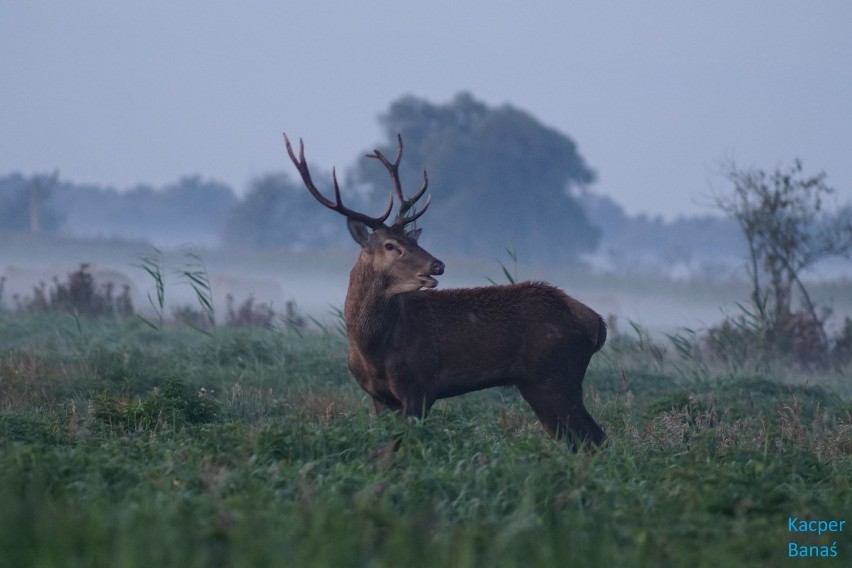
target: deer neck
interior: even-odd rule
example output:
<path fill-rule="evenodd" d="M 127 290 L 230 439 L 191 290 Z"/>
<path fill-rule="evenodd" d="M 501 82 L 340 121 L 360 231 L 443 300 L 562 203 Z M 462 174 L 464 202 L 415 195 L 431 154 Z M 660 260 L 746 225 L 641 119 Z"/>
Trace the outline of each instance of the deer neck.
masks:
<path fill-rule="evenodd" d="M 359 257 L 350 274 L 350 280 L 344 306 L 344 315 L 346 319 L 348 339 L 364 348 L 375 345 L 386 337 L 396 318 L 396 304 L 388 294 L 388 280 L 386 276 L 372 268 L 369 263 Z"/>

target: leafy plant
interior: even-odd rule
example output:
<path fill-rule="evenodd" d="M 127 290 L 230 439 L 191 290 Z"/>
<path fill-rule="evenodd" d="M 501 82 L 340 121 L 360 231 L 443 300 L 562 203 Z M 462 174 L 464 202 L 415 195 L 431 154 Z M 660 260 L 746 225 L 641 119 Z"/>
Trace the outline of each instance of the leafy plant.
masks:
<path fill-rule="evenodd" d="M 106 390 L 94 397 L 94 418 L 114 431 L 154 431 L 173 430 L 189 425 L 212 423 L 220 420 L 221 406 L 209 393 L 206 388 L 193 393 L 180 378 L 166 377 L 162 386 L 154 389 L 144 398 L 131 399 L 124 397 L 117 397 Z"/>

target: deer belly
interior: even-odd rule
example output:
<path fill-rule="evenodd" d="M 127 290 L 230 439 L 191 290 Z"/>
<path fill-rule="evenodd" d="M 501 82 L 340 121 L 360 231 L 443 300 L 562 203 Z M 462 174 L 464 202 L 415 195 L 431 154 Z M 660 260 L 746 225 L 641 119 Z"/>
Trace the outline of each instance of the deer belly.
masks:
<path fill-rule="evenodd" d="M 467 366 L 463 368 L 444 368 L 435 375 L 433 385 L 436 398 L 447 398 L 492 387 L 509 385 L 515 383 L 521 373 L 511 366 L 496 368 Z"/>

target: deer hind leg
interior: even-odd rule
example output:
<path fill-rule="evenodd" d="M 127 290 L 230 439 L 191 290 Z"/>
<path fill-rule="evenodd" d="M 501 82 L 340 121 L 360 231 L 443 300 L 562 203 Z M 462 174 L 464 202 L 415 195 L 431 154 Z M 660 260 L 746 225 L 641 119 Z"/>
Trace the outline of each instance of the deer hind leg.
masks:
<path fill-rule="evenodd" d="M 606 438 L 606 435 L 588 412 L 580 398 L 577 402 L 569 407 L 566 418 L 564 419 L 566 432 L 574 445 L 578 443 L 585 446 L 591 444 L 598 446 L 602 444 Z"/>
<path fill-rule="evenodd" d="M 520 391 L 525 400 L 529 403 L 547 432 L 552 437 L 566 440 L 575 451 L 579 447 L 591 444 L 598 445 L 604 441 L 606 436 L 588 412 L 583 404 L 581 390 L 575 390 L 571 392 L 564 392 L 564 385 L 558 384 L 518 386 Z"/>

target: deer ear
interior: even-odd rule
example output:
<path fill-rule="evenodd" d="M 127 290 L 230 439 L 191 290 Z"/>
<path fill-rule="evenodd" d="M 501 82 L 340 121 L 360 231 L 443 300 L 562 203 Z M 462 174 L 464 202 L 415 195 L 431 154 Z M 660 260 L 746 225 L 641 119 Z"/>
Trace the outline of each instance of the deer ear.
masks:
<path fill-rule="evenodd" d="M 407 232 L 406 235 L 407 236 L 412 239 L 416 241 L 419 237 L 421 233 L 422 229 L 418 228 Z"/>
<path fill-rule="evenodd" d="M 353 239 L 361 246 L 366 247 L 371 234 L 368 227 L 362 222 L 349 218 L 347 221 L 347 227 Z"/>

